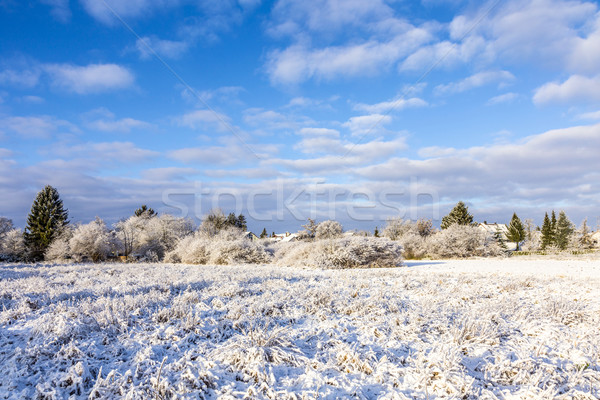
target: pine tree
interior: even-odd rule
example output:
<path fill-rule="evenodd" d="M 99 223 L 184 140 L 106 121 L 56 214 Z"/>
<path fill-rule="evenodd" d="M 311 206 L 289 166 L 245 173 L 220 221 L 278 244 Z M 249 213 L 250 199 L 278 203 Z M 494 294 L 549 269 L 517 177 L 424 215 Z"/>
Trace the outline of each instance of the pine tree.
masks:
<path fill-rule="evenodd" d="M 581 249 L 589 249 L 593 248 L 593 242 L 590 229 L 589 228 L 587 222 L 587 218 L 585 218 L 582 223 L 578 231 L 579 238 L 578 239 L 578 243 Z"/>
<path fill-rule="evenodd" d="M 263 239 L 268 237 L 268 232 L 267 234 L 266 228 L 263 228 L 263 230 L 261 234 L 260 233 L 260 238 Z"/>
<path fill-rule="evenodd" d="M 53 240 L 61 233 L 63 229 L 68 223 L 68 210 L 64 209 L 62 199 L 61 201 L 57 190 L 51 186 L 47 185 L 43 190 L 38 193 L 32 205 L 30 213 L 27 219 L 27 226 L 24 233 L 25 244 L 28 252 L 28 257 L 34 261 L 38 261 L 43 259 L 44 253 Z"/>
<path fill-rule="evenodd" d="M 379 232 L 378 227 L 375 227 L 374 233 L 374 237 L 379 237 Z"/>
<path fill-rule="evenodd" d="M 556 244 L 557 246 L 556 238 L 557 240 L 557 222 L 556 215 L 554 210 L 552 210 L 551 219 L 550 223 L 552 235 L 552 240 L 551 244 L 555 246 Z"/>
<path fill-rule="evenodd" d="M 243 214 L 239 214 L 236 221 L 236 226 L 243 230 L 243 231 L 247 231 L 247 224 L 245 216 Z"/>
<path fill-rule="evenodd" d="M 493 235 L 493 238 L 498 244 L 501 249 L 506 250 L 507 248 L 505 241 L 503 232 L 498 228 L 497 227 Z"/>
<path fill-rule="evenodd" d="M 564 211 L 560 211 L 557 223 L 556 224 L 556 233 L 555 240 L 556 244 L 561 250 L 565 250 L 568 246 L 570 241 L 571 235 L 573 234 L 574 230 L 572 222 L 569 219 Z"/>
<path fill-rule="evenodd" d="M 146 217 L 148 218 L 156 216 L 157 214 L 152 208 L 148 208 L 147 205 L 144 204 L 134 212 L 134 215 L 138 217 Z"/>
<path fill-rule="evenodd" d="M 543 251 L 549 246 L 551 246 L 554 242 L 554 233 L 552 229 L 552 225 L 549 217 L 546 211 L 541 231 L 542 236 L 541 239 L 541 247 Z"/>
<path fill-rule="evenodd" d="M 523 241 L 526 237 L 526 233 L 521 221 L 514 212 L 511 221 L 508 227 L 508 231 L 506 235 L 507 239 L 512 242 L 516 243 L 516 250 L 519 251 L 519 243 Z"/>
<path fill-rule="evenodd" d="M 446 229 L 454 224 L 465 225 L 469 225 L 473 224 L 473 216 L 468 212 L 468 208 L 463 201 L 459 201 L 455 207 L 451 211 L 448 215 L 442 218 L 441 227 L 442 229 Z"/>

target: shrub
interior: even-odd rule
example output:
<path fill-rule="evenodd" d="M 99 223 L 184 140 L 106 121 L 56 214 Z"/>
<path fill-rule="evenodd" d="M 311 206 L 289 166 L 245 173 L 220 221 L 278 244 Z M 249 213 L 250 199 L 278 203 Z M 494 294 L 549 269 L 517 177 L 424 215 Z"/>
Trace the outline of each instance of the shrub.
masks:
<path fill-rule="evenodd" d="M 97 217 L 94 221 L 84 225 L 80 225 L 75 228 L 72 236 L 68 242 L 72 259 L 77 262 L 88 260 L 94 262 L 105 261 L 117 247 L 117 243 L 116 239 L 106 226 L 102 219 Z"/>
<path fill-rule="evenodd" d="M 399 243 L 383 238 L 350 236 L 342 238 L 322 240 L 311 242 L 282 243 L 275 246 L 275 263 L 281 265 L 300 267 L 327 268 L 340 269 L 347 268 L 396 267 L 402 265 L 402 248 Z"/>
<path fill-rule="evenodd" d="M 497 254 L 487 254 L 491 251 L 496 252 L 489 241 L 488 243 L 486 234 L 475 226 L 454 224 L 432 236 L 428 241 L 428 254 L 433 257 L 446 258 L 456 258 L 476 256 L 495 255 Z"/>
<path fill-rule="evenodd" d="M 220 265 L 246 263 L 252 263 L 256 264 L 269 262 L 271 257 L 270 254 L 261 243 L 251 241 L 243 236 L 243 232 L 238 228 L 224 230 L 214 237 L 210 238 L 202 231 L 181 240 L 173 250 L 166 254 L 165 259 L 166 262 L 196 264 L 216 264 Z"/>
<path fill-rule="evenodd" d="M 17 229 L 13 229 L 6 232 L 2 235 L 2 239 L 0 243 L 0 260 L 4 261 L 13 262 L 22 261 L 24 258 L 26 249 L 23 234 L 23 232 Z"/>
<path fill-rule="evenodd" d="M 315 238 L 318 239 L 331 239 L 339 237 L 342 235 L 343 229 L 342 225 L 338 221 L 328 220 L 322 222 L 317 225 L 316 229 Z"/>

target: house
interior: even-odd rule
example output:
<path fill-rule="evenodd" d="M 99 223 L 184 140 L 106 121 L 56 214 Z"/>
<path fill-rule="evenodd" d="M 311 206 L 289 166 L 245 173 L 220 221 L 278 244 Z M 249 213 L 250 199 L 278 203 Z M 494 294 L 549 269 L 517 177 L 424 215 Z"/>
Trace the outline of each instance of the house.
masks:
<path fill-rule="evenodd" d="M 294 233 L 292 234 L 288 232 L 286 232 L 282 234 L 274 234 L 271 238 L 272 241 L 279 242 L 290 242 L 295 241 L 297 240 L 298 234 Z"/>
<path fill-rule="evenodd" d="M 508 228 L 506 224 L 492 223 L 487 223 L 487 221 L 482 222 L 484 223 L 479 223 L 477 227 L 485 233 L 489 237 L 493 237 L 499 232 L 501 236 L 499 238 L 503 239 L 508 250 L 516 250 L 517 246 L 514 242 L 509 242 L 507 238 Z"/>
<path fill-rule="evenodd" d="M 502 234 L 502 238 L 506 241 L 506 235 L 508 232 L 508 228 L 505 224 L 491 223 L 487 223 L 487 221 L 482 222 L 484 223 L 478 223 L 478 228 L 488 235 L 492 235 L 492 236 L 498 232 L 498 231 Z"/>
<path fill-rule="evenodd" d="M 252 232 L 248 231 L 244 233 L 244 238 L 246 238 L 250 240 L 251 241 L 255 241 L 259 240 L 259 237 Z"/>

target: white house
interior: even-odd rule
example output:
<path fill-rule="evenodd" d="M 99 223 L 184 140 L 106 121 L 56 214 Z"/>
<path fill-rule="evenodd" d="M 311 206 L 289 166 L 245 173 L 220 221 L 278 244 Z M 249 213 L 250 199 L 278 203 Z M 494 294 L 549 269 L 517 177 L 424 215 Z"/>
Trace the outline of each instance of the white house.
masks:
<path fill-rule="evenodd" d="M 484 232 L 489 237 L 493 237 L 499 231 L 502 239 L 506 242 L 506 247 L 510 250 L 516 250 L 516 244 L 513 242 L 509 242 L 507 238 L 508 228 L 506 224 L 492 223 L 488 223 L 486 221 L 478 224 L 478 228 Z"/>
<path fill-rule="evenodd" d="M 591 237 L 594 247 L 600 247 L 600 230 L 597 231 L 592 233 L 591 236 Z"/>
<path fill-rule="evenodd" d="M 286 232 L 282 234 L 276 234 L 270 239 L 276 242 L 291 242 L 297 240 L 298 235 L 299 234 Z"/>

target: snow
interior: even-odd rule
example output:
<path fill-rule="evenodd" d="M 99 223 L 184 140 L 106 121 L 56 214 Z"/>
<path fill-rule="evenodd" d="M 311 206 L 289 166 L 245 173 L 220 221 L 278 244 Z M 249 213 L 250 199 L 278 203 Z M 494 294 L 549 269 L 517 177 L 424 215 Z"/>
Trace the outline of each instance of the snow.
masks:
<path fill-rule="evenodd" d="M 0 265 L 0 399 L 76 399 L 99 398 L 118 399 L 241 399 L 334 399 L 338 398 L 381 399 L 425 399 L 450 398 L 519 399 L 549 398 L 592 399 L 600 397 L 600 264 L 597 260 L 507 259 L 408 261 L 406 267 L 387 269 L 319 270 L 265 266 L 195 266 L 175 264 Z"/>

